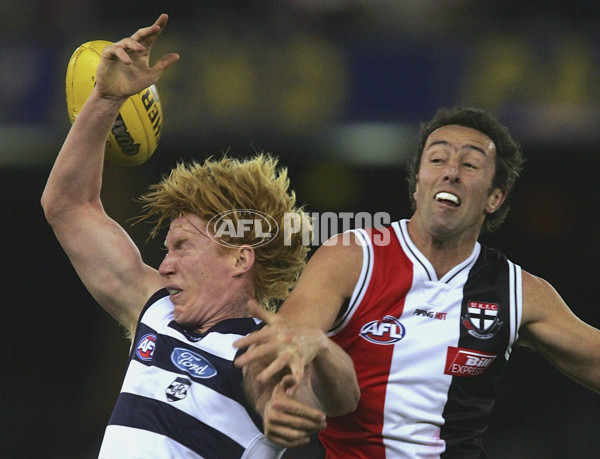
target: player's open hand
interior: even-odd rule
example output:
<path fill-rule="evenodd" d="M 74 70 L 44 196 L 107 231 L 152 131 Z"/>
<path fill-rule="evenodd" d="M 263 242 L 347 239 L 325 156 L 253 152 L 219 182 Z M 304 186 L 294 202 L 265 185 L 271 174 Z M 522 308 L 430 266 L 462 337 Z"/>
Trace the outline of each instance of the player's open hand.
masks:
<path fill-rule="evenodd" d="M 249 347 L 247 351 L 238 357 L 235 361 L 236 366 L 243 367 L 252 362 L 270 362 L 257 376 L 258 383 L 265 383 L 280 372 L 284 374 L 291 373 L 295 385 L 303 379 L 305 368 L 316 356 L 327 338 L 325 334 L 318 328 L 295 324 L 279 315 L 264 310 L 254 299 L 248 303 L 248 309 L 252 315 L 262 320 L 266 323 L 265 327 L 234 342 L 234 346 L 241 348 Z M 292 389 L 297 389 L 293 384 Z"/>
<path fill-rule="evenodd" d="M 152 46 L 164 29 L 168 21 L 168 16 L 162 13 L 153 25 L 140 29 L 132 35 L 104 48 L 97 72 L 96 88 L 103 98 L 121 100 L 139 92 L 158 81 L 163 72 L 179 59 L 178 53 L 170 53 L 163 56 L 152 67 L 149 65 L 150 53 Z"/>
<path fill-rule="evenodd" d="M 309 442 L 312 434 L 326 427 L 326 417 L 324 412 L 296 400 L 294 387 L 299 387 L 292 375 L 288 374 L 275 386 L 271 398 L 266 405 L 263 415 L 265 434 L 269 439 L 288 448 L 300 446 Z"/>

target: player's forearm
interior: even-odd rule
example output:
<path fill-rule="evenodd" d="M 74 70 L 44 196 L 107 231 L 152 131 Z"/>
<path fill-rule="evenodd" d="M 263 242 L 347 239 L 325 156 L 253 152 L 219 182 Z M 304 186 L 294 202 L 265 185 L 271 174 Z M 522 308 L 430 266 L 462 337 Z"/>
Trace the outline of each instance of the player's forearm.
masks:
<path fill-rule="evenodd" d="M 329 416 L 338 416 L 349 413 L 355 410 L 360 397 L 360 392 L 352 359 L 342 348 L 326 337 L 319 352 L 311 364 L 311 383 L 313 391 L 320 403 L 323 410 Z"/>
<path fill-rule="evenodd" d="M 101 98 L 94 90 L 82 109 L 71 129 L 59 153 L 51 172 L 42 197 L 42 205 L 49 219 L 75 207 L 99 200 L 106 138 L 123 102 Z"/>
<path fill-rule="evenodd" d="M 565 374 L 591 390 L 600 393 L 600 330 L 578 320 L 581 325 L 578 329 L 568 333 L 564 331 L 562 341 L 556 342 L 554 346 L 549 346 L 538 341 L 536 346 L 539 352 L 561 371 Z"/>

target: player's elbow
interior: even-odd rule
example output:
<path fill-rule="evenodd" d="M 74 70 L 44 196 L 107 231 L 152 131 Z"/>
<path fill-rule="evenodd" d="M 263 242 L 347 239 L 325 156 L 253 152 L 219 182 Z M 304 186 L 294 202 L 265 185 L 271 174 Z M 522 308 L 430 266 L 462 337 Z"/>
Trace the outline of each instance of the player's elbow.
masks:
<path fill-rule="evenodd" d="M 60 214 L 59 207 L 56 203 L 52 198 L 47 190 L 44 190 L 40 200 L 40 203 L 44 213 L 46 220 L 51 224 L 57 220 Z"/>
<path fill-rule="evenodd" d="M 361 393 L 360 388 L 357 381 L 355 377 L 349 388 L 346 403 L 344 404 L 343 411 L 340 415 L 347 414 L 351 413 L 355 411 L 358 405 L 360 398 Z"/>
<path fill-rule="evenodd" d="M 358 405 L 361 393 L 356 377 L 346 381 L 345 384 L 339 386 L 337 390 L 337 397 L 324 397 L 326 401 L 323 408 L 328 417 L 335 417 L 349 414 L 355 411 Z"/>
<path fill-rule="evenodd" d="M 49 224 L 53 227 L 55 226 L 67 218 L 69 206 L 65 205 L 65 203 L 58 199 L 52 196 L 50 192 L 44 191 L 41 198 L 40 202 L 46 219 Z"/>
<path fill-rule="evenodd" d="M 349 398 L 348 410 L 346 414 L 351 413 L 355 411 L 358 405 L 360 399 L 361 393 L 359 385 L 357 380 L 355 377 L 354 381 Z"/>
<path fill-rule="evenodd" d="M 71 222 L 76 215 L 89 215 L 90 212 L 103 212 L 102 205 L 99 200 L 95 202 L 87 201 L 83 199 L 84 195 L 80 194 L 76 196 L 62 196 L 67 193 L 56 193 L 46 189 L 41 196 L 40 203 L 47 221 L 53 229 L 65 222 Z"/>

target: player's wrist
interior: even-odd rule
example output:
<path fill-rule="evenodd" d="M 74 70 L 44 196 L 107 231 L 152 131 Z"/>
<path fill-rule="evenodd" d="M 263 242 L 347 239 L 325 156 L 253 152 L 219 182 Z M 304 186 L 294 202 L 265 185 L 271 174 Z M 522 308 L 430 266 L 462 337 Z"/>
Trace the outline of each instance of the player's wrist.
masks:
<path fill-rule="evenodd" d="M 314 338 L 316 345 L 314 349 L 314 356 L 312 360 L 314 365 L 318 367 L 324 366 L 326 369 L 330 361 L 332 355 L 331 342 L 328 338 L 326 334 L 322 330 L 315 327 L 314 331 L 316 338 Z"/>
<path fill-rule="evenodd" d="M 88 103 L 93 105 L 97 113 L 104 114 L 111 117 L 116 117 L 127 98 L 125 97 L 119 97 L 115 95 L 110 95 L 103 93 L 95 86 L 87 102 Z"/>
<path fill-rule="evenodd" d="M 92 92 L 90 97 L 95 98 L 99 100 L 104 101 L 105 104 L 118 106 L 118 108 L 127 100 L 127 96 L 108 92 L 102 90 L 99 86 L 95 86 Z"/>

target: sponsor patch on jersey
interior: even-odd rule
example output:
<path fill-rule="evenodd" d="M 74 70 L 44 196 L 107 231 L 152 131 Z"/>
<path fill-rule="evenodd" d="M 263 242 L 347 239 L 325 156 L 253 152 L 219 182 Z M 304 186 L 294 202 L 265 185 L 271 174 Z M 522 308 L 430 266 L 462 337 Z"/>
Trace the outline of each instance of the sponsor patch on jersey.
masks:
<path fill-rule="evenodd" d="M 448 313 L 442 312 L 437 312 L 424 309 L 417 308 L 413 313 L 413 315 L 419 316 L 426 317 L 439 320 L 446 320 L 447 314 Z"/>
<path fill-rule="evenodd" d="M 174 348 L 171 355 L 171 361 L 176 367 L 186 372 L 193 377 L 198 378 L 205 379 L 213 377 L 217 374 L 217 372 L 213 365 L 205 358 L 187 349 L 181 348 Z"/>
<path fill-rule="evenodd" d="M 157 336 L 151 333 L 143 336 L 138 342 L 136 349 L 136 354 L 138 358 L 144 361 L 151 361 L 153 356 L 156 345 Z"/>
<path fill-rule="evenodd" d="M 167 399 L 171 402 L 178 401 L 184 399 L 188 395 L 188 391 L 192 383 L 188 378 L 182 377 L 177 377 L 168 387 L 165 392 Z"/>
<path fill-rule="evenodd" d="M 406 329 L 397 318 L 389 315 L 386 315 L 383 319 L 372 321 L 363 325 L 360 332 L 360 336 L 366 340 L 375 344 L 386 345 L 393 344 L 403 339 L 406 333 Z"/>
<path fill-rule="evenodd" d="M 475 301 L 468 301 L 467 306 L 467 312 L 461 318 L 462 323 L 471 335 L 481 339 L 490 339 L 498 330 L 502 324 L 498 317 L 499 304 Z"/>
<path fill-rule="evenodd" d="M 469 349 L 449 346 L 447 352 L 447 359 L 444 373 L 449 375 L 461 377 L 475 377 L 483 374 L 495 359 L 497 355 Z"/>

